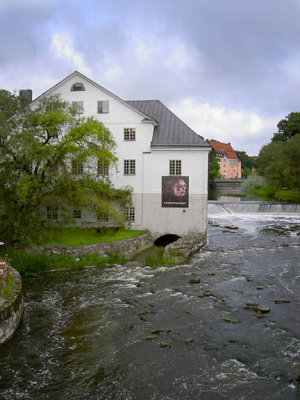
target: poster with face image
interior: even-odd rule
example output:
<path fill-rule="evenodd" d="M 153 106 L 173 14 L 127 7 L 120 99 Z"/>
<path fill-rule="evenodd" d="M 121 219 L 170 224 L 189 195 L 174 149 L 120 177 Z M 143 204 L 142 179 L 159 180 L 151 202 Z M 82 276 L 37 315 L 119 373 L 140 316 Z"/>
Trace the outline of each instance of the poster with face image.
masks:
<path fill-rule="evenodd" d="M 188 207 L 189 201 L 188 203 L 189 197 L 189 176 L 162 176 L 162 207 L 171 207 L 175 208 L 178 207 L 184 208 Z"/>

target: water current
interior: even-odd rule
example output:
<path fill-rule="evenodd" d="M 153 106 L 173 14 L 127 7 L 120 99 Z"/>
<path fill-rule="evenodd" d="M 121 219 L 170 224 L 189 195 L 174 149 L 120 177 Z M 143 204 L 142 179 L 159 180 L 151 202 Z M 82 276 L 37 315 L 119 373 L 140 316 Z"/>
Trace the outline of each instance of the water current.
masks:
<path fill-rule="evenodd" d="M 24 315 L 16 334 L 0 348 L 0 400 L 98 400 L 102 399 L 129 400 L 224 400 L 269 400 L 278 399 L 283 400 L 300 399 L 300 216 L 274 216 L 262 215 L 222 215 L 210 218 L 208 229 L 208 244 L 183 265 L 153 268 L 140 266 L 136 263 L 103 269 L 90 268 L 75 272 L 55 272 L 24 279 Z M 254 303 L 269 310 L 265 313 L 255 311 Z"/>

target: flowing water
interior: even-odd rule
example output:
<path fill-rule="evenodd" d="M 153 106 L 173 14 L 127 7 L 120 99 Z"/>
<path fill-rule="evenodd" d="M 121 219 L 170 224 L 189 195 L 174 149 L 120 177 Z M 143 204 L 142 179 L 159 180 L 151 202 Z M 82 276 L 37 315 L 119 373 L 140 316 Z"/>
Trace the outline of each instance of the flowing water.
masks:
<path fill-rule="evenodd" d="M 16 333 L 0 350 L 0 400 L 85 400 L 89 399 L 142 400 L 224 400 L 241 400 L 300 399 L 300 220 L 300 216 L 240 215 L 221 215 L 210 218 L 207 246 L 192 256 L 187 264 L 170 267 L 149 268 L 132 263 L 128 266 L 115 266 L 103 270 L 92 268 L 77 272 L 49 273 L 24 280 L 24 316 Z M 271 309 L 268 313 L 255 312 L 247 303 L 255 303 Z M 200 278 L 200 283 L 190 283 L 194 278 Z M 275 300 L 290 301 L 276 305 Z"/>

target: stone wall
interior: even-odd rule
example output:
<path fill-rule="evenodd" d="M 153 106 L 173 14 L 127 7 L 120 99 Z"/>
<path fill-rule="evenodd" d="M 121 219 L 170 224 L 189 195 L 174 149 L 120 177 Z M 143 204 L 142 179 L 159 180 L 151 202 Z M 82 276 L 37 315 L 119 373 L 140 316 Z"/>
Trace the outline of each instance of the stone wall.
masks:
<path fill-rule="evenodd" d="M 43 252 L 47 254 L 69 254 L 79 258 L 87 254 L 94 253 L 98 253 L 104 256 L 108 255 L 111 252 L 115 252 L 124 255 L 129 258 L 140 252 L 145 249 L 153 245 L 153 238 L 150 233 L 148 233 L 143 235 L 136 238 L 123 240 L 119 241 L 98 243 L 97 244 L 78 246 L 37 246 L 35 249 L 36 252 Z"/>
<path fill-rule="evenodd" d="M 180 238 L 174 242 L 170 244 L 165 247 L 165 253 L 174 254 L 179 256 L 177 257 L 182 257 L 186 258 L 198 250 L 205 245 L 207 241 L 207 237 L 206 233 L 198 233 L 200 234 L 192 235 L 186 235 Z"/>
<path fill-rule="evenodd" d="M 0 309 L 0 344 L 4 342 L 11 337 L 17 328 L 22 316 L 23 308 L 22 286 L 22 282 L 18 272 L 11 267 L 9 267 L 9 272 L 14 278 L 14 284 L 9 298 L 5 299 L 1 298 Z"/>

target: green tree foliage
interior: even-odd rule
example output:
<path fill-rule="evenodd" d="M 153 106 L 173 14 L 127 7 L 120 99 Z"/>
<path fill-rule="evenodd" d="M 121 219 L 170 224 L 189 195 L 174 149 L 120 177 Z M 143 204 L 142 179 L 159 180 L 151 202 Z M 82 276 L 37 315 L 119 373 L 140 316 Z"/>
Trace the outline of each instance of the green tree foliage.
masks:
<path fill-rule="evenodd" d="M 292 112 L 288 115 L 277 124 L 278 129 L 278 133 L 274 133 L 274 135 L 272 139 L 273 142 L 282 141 L 286 141 L 293 137 L 294 136 L 300 133 L 300 112 Z"/>
<path fill-rule="evenodd" d="M 80 118 L 75 107 L 55 96 L 44 97 L 37 103 L 30 106 L 21 98 L 4 91 L 0 91 L 0 214 L 1 221 L 0 234 L 2 240 L 12 243 L 16 242 L 29 243 L 37 237 L 42 229 L 51 221 L 46 219 L 46 206 L 58 212 L 59 221 L 70 222 L 72 217 L 71 210 L 87 208 L 97 216 L 104 212 L 121 225 L 125 220 L 123 208 L 130 200 L 132 192 L 128 189 L 115 189 L 107 177 L 97 176 L 97 161 L 106 166 L 113 165 L 117 159 L 114 153 L 115 143 L 109 131 L 99 122 L 92 118 Z"/>
<path fill-rule="evenodd" d="M 216 156 L 216 152 L 215 149 L 212 148 L 209 154 L 209 182 L 212 182 L 216 179 L 218 179 L 222 177 L 221 173 L 220 172 L 220 164 L 219 160 Z"/>
<path fill-rule="evenodd" d="M 236 151 L 236 153 L 238 157 L 241 162 L 242 169 L 243 173 L 242 172 L 243 177 L 247 177 L 247 176 L 251 175 L 252 169 L 254 166 L 254 162 L 253 158 L 249 157 L 246 153 L 245 151 Z"/>
<path fill-rule="evenodd" d="M 295 134 L 290 139 L 283 141 L 276 140 L 267 145 L 263 146 L 259 155 L 259 173 L 264 176 L 268 183 L 276 188 L 280 188 L 286 186 L 292 189 L 300 189 L 300 134 Z"/>

